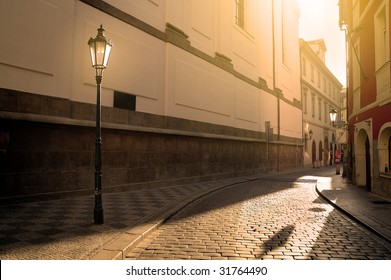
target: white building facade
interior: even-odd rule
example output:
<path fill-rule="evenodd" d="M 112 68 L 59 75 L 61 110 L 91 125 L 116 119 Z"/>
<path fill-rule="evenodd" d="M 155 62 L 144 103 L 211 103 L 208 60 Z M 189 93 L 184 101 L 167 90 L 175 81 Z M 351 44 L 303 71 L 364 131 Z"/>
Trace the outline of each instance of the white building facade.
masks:
<path fill-rule="evenodd" d="M 309 166 L 318 167 L 332 165 L 334 160 L 334 153 L 336 148 L 340 149 L 341 147 L 337 145 L 336 132 L 331 122 L 329 113 L 334 107 L 339 113 L 341 106 L 341 95 L 342 85 L 335 77 L 327 67 L 325 63 L 325 53 L 327 49 L 323 40 L 306 41 L 300 38 L 301 77 L 301 83 L 303 111 L 303 128 L 304 150 L 304 165 Z"/>
<path fill-rule="evenodd" d="M 193 178 L 200 180 L 302 166 L 302 117 L 299 73 L 300 69 L 298 37 L 298 5 L 295 0 L 258 1 L 254 0 L 187 0 L 183 1 L 167 0 L 119 0 L 96 1 L 91 0 L 71 1 L 0 0 L 0 22 L 4 28 L 3 40 L 0 44 L 0 105 L 2 165 L 0 176 L 1 183 L 7 186 L 0 196 L 7 197 L 38 193 L 82 192 L 88 190 L 93 177 L 92 170 L 93 141 L 89 144 L 94 125 L 94 113 L 96 101 L 96 83 L 88 51 L 87 40 L 96 35 L 96 29 L 102 24 L 107 38 L 112 40 L 113 46 L 108 66 L 103 75 L 102 88 L 103 165 L 104 185 L 114 190 L 131 187 L 136 183 L 150 186 L 152 182 L 166 183 Z M 58 184 L 57 180 L 70 177 L 77 179 Z M 193 144 L 197 148 L 193 155 L 190 151 Z M 169 149 L 178 144 L 176 151 Z M 52 190 L 54 184 L 60 185 Z"/>

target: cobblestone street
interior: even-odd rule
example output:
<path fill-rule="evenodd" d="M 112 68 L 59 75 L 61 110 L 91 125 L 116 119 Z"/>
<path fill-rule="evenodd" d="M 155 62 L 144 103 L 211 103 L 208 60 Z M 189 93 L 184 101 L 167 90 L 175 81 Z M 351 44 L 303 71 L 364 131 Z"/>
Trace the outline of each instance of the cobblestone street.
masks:
<path fill-rule="evenodd" d="M 318 196 L 315 190 L 315 181 L 308 179 L 302 179 L 269 177 L 269 178 L 240 184 L 226 188 L 193 203 L 188 207 L 179 212 L 157 230 L 150 235 L 127 255 L 126 259 L 200 259 L 287 259 L 391 259 L 391 244 L 337 211 Z"/>

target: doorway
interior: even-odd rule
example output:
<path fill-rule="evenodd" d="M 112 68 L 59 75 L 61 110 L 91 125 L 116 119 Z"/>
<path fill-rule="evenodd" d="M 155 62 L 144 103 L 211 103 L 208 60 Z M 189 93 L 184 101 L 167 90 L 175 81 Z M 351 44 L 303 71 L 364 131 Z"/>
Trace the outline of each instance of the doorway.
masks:
<path fill-rule="evenodd" d="M 367 132 L 363 129 L 360 129 L 356 137 L 356 141 L 354 149 L 355 149 L 355 176 L 356 184 L 359 186 L 365 187 L 370 191 L 372 182 L 371 177 L 371 164 L 371 142 Z"/>
<path fill-rule="evenodd" d="M 370 142 L 368 137 L 367 136 L 365 143 L 365 154 L 366 172 L 366 189 L 369 191 L 371 191 L 371 166 L 370 149 Z"/>
<path fill-rule="evenodd" d="M 321 140 L 319 143 L 319 152 L 318 150 L 319 154 L 319 162 L 322 163 L 323 161 L 323 144 Z"/>

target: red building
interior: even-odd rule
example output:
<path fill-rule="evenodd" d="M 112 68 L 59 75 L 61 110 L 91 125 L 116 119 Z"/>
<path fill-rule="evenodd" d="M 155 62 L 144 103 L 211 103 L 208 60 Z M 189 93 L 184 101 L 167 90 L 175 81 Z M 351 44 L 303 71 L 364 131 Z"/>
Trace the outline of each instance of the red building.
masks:
<path fill-rule="evenodd" d="M 390 82 L 391 78 L 390 65 L 390 0 L 373 1 L 365 0 L 340 0 L 340 27 L 346 31 L 347 53 L 348 103 L 348 113 L 350 152 L 349 164 L 351 168 L 351 174 L 353 183 L 358 186 L 365 186 L 368 190 L 386 197 L 391 197 L 391 173 L 389 172 L 391 163 L 391 99 Z"/>

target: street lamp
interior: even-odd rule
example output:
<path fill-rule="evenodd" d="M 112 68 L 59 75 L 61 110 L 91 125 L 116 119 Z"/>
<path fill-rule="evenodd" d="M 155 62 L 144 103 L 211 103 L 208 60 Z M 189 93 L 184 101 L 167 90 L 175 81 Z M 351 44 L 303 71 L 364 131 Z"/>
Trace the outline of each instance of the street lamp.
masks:
<path fill-rule="evenodd" d="M 340 152 L 337 147 L 334 153 L 335 162 L 336 166 L 336 174 L 339 175 L 340 173 L 340 164 L 339 166 L 340 160 L 340 156 L 341 158 Z M 334 108 L 329 112 L 330 116 L 330 119 L 333 125 L 334 128 L 335 126 L 335 124 L 338 111 Z M 335 141 L 333 138 L 333 142 Z"/>
<path fill-rule="evenodd" d="M 104 220 L 103 217 L 102 194 L 101 188 L 102 176 L 101 143 L 102 145 L 101 130 L 101 85 L 103 70 L 106 68 L 108 61 L 112 45 L 111 41 L 105 38 L 104 33 L 103 35 L 104 30 L 101 24 L 97 35 L 94 39 L 90 38 L 88 42 L 91 57 L 92 67 L 94 67 L 96 71 L 97 95 L 96 120 L 96 130 L 95 153 L 95 196 L 94 219 L 95 224 L 103 224 Z"/>
<path fill-rule="evenodd" d="M 334 127 L 335 125 L 336 118 L 337 116 L 337 112 L 335 108 L 334 108 L 329 112 L 330 116 L 330 119 L 333 125 Z"/>

